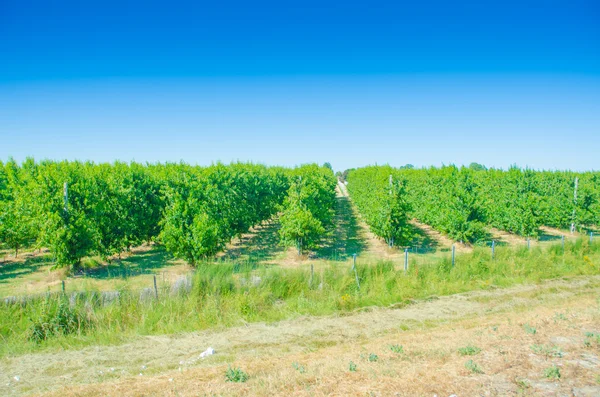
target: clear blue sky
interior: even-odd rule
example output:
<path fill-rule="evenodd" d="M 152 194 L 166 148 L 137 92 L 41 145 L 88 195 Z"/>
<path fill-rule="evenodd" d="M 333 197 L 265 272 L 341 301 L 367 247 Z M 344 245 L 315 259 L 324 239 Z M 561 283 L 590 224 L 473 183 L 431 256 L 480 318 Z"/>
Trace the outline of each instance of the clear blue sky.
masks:
<path fill-rule="evenodd" d="M 0 159 L 28 157 L 104 161 L 180 161 L 207 165 L 214 161 L 248 160 L 280 165 L 330 161 L 336 170 L 376 163 L 427 165 L 480 163 L 505 168 L 512 164 L 549 169 L 600 169 L 600 6 L 597 1 L 499 1 L 326 2 L 322 1 L 276 2 L 112 2 L 0 0 Z"/>

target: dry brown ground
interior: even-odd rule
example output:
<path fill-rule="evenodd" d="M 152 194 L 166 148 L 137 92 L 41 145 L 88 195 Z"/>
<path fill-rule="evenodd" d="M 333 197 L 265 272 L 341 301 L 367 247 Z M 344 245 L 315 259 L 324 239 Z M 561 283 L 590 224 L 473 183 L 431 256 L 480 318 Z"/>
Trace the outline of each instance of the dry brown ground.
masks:
<path fill-rule="evenodd" d="M 79 350 L 27 354 L 0 360 L 1 395 L 48 392 L 52 396 L 227 395 L 358 395 L 445 396 L 504 395 L 600 396 L 600 347 L 599 343 L 584 344 L 586 332 L 600 332 L 600 276 L 550 281 L 542 284 L 467 293 L 420 302 L 405 308 L 368 309 L 344 316 L 308 317 L 271 324 L 251 324 L 241 327 L 179 335 L 143 337 L 121 346 L 97 346 Z M 229 365 L 243 369 L 250 377 L 246 383 L 226 383 L 224 375 Z M 531 350 L 533 344 L 560 348 L 563 357 L 547 357 Z M 457 350 L 468 345 L 479 347 L 482 352 L 473 356 L 461 356 Z M 544 377 L 544 370 L 553 365 L 560 369 L 561 379 L 553 380 Z M 464 365 L 470 358 L 482 368 L 483 374 L 472 373 Z M 199 359 L 199 354 L 209 346 L 215 347 L 216 354 L 204 360 Z M 403 345 L 404 353 L 398 354 L 388 349 L 391 344 Z M 376 353 L 379 359 L 374 363 L 367 360 L 370 353 Z M 357 372 L 349 372 L 350 360 L 357 365 Z M 536 329 L 535 335 L 526 331 L 525 324 Z M 293 368 L 294 362 L 303 367 L 304 372 Z M 20 382 L 14 382 L 13 376 L 20 376 Z"/>
<path fill-rule="evenodd" d="M 493 240 L 499 241 L 511 246 L 523 246 L 527 244 L 527 239 L 517 235 L 492 227 L 487 227 L 488 230 L 492 236 Z M 537 244 L 537 240 L 531 239 L 530 243 L 532 247 Z"/>

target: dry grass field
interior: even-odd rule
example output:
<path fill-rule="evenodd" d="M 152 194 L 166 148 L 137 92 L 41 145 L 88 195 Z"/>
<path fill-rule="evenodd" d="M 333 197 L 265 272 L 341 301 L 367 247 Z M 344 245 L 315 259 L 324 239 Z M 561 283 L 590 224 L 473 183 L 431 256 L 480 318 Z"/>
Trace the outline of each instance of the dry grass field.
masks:
<path fill-rule="evenodd" d="M 541 284 L 467 293 L 421 301 L 404 308 L 366 308 L 344 316 L 307 317 L 270 324 L 258 323 L 240 327 L 179 335 L 142 337 L 120 346 L 96 346 L 84 349 L 36 353 L 1 360 L 2 383 L 0 390 L 1 395 L 25 394 L 61 396 L 130 395 L 210 396 L 215 395 L 298 395 L 449 396 L 505 396 L 509 395 L 580 396 L 596 396 L 600 394 L 600 276 L 549 281 Z M 246 382 L 227 382 L 225 374 L 229 367 L 241 369 L 248 377 Z M 210 345 L 217 353 L 202 360 L 199 356 Z"/>

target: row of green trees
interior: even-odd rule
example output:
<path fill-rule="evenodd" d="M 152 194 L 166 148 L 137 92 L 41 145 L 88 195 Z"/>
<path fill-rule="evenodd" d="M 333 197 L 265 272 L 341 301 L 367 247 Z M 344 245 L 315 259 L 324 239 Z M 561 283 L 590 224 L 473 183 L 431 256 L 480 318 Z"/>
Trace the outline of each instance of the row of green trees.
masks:
<path fill-rule="evenodd" d="M 20 165 L 12 160 L 0 164 L 0 247 L 11 248 L 17 253 L 23 247 L 50 248 L 57 266 L 79 266 L 82 258 L 93 255 L 107 258 L 142 243 L 154 240 L 162 243 L 176 256 L 193 264 L 220 251 L 230 240 L 281 211 L 285 231 L 290 221 L 306 227 L 306 244 L 314 243 L 323 233 L 331 217 L 332 201 L 325 198 L 334 196 L 334 187 L 324 181 L 333 179 L 333 172 L 328 168 L 312 165 L 294 169 L 248 164 L 214 165 L 207 168 L 182 164 L 148 164 L 129 163 L 97 164 L 91 162 L 45 161 L 37 163 L 31 158 Z M 323 228 L 316 227 L 317 222 L 306 223 L 306 213 L 290 211 L 297 206 L 307 211 Z M 300 193 L 298 205 L 290 198 L 292 191 Z M 281 233 L 285 242 L 289 241 L 291 233 Z M 329 187 L 329 197 L 321 191 Z"/>
<path fill-rule="evenodd" d="M 281 226 L 279 233 L 282 241 L 289 245 L 296 245 L 299 256 L 303 249 L 314 248 L 327 232 L 331 229 L 334 213 L 333 209 L 335 205 L 335 189 L 337 181 L 330 166 L 305 165 L 295 169 L 291 174 L 291 183 L 281 209 Z"/>
<path fill-rule="evenodd" d="M 600 172 L 568 172 L 536 171 L 514 167 L 506 171 L 481 167 L 461 167 L 451 166 L 416 169 L 405 167 L 398 169 L 387 166 L 371 166 L 349 171 L 348 176 L 349 190 L 358 207 L 377 235 L 389 241 L 390 234 L 377 225 L 388 223 L 396 216 L 403 222 L 406 216 L 413 217 L 432 226 L 457 241 L 476 242 L 487 238 L 486 226 L 493 226 L 525 237 L 537 237 L 542 225 L 568 229 L 573 222 L 578 228 L 597 227 L 600 223 Z M 386 189 L 385 175 L 399 181 L 403 181 L 407 205 L 398 215 L 391 215 L 385 202 L 390 199 L 380 193 Z M 578 181 L 577 201 L 574 196 L 576 177 Z"/>
<path fill-rule="evenodd" d="M 230 166 L 218 165 L 202 169 L 195 169 L 183 179 L 173 183 L 165 189 L 166 206 L 161 224 L 160 239 L 173 254 L 193 264 L 222 250 L 231 239 L 246 232 L 253 226 L 272 217 L 276 212 L 284 197 L 289 184 L 289 178 L 284 169 L 248 164 L 234 164 Z"/>
<path fill-rule="evenodd" d="M 373 233 L 385 240 L 391 248 L 396 245 L 406 245 L 412 237 L 412 229 L 408 223 L 408 213 L 411 208 L 407 199 L 405 179 L 394 178 L 389 167 L 367 167 L 351 172 L 351 182 L 348 186 L 349 193 Z"/>

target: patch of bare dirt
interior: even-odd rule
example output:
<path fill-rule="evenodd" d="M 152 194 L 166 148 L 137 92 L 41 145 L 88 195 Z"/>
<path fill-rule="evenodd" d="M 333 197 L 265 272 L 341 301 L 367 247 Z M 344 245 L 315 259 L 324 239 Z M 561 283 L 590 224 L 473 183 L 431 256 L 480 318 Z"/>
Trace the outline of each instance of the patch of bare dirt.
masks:
<path fill-rule="evenodd" d="M 489 232 L 491 233 L 492 237 L 495 241 L 499 241 L 504 243 L 510 246 L 523 246 L 527 244 L 527 239 L 517 235 L 492 227 L 488 227 Z M 530 239 L 530 245 L 533 246 L 537 244 L 537 240 L 534 239 Z"/>
<path fill-rule="evenodd" d="M 441 233 L 437 231 L 430 226 L 414 219 L 410 221 L 413 226 L 420 230 L 432 241 L 441 248 L 451 249 L 452 245 L 455 245 L 457 252 L 472 252 L 473 248 L 471 246 L 454 241 L 449 238 Z"/>

